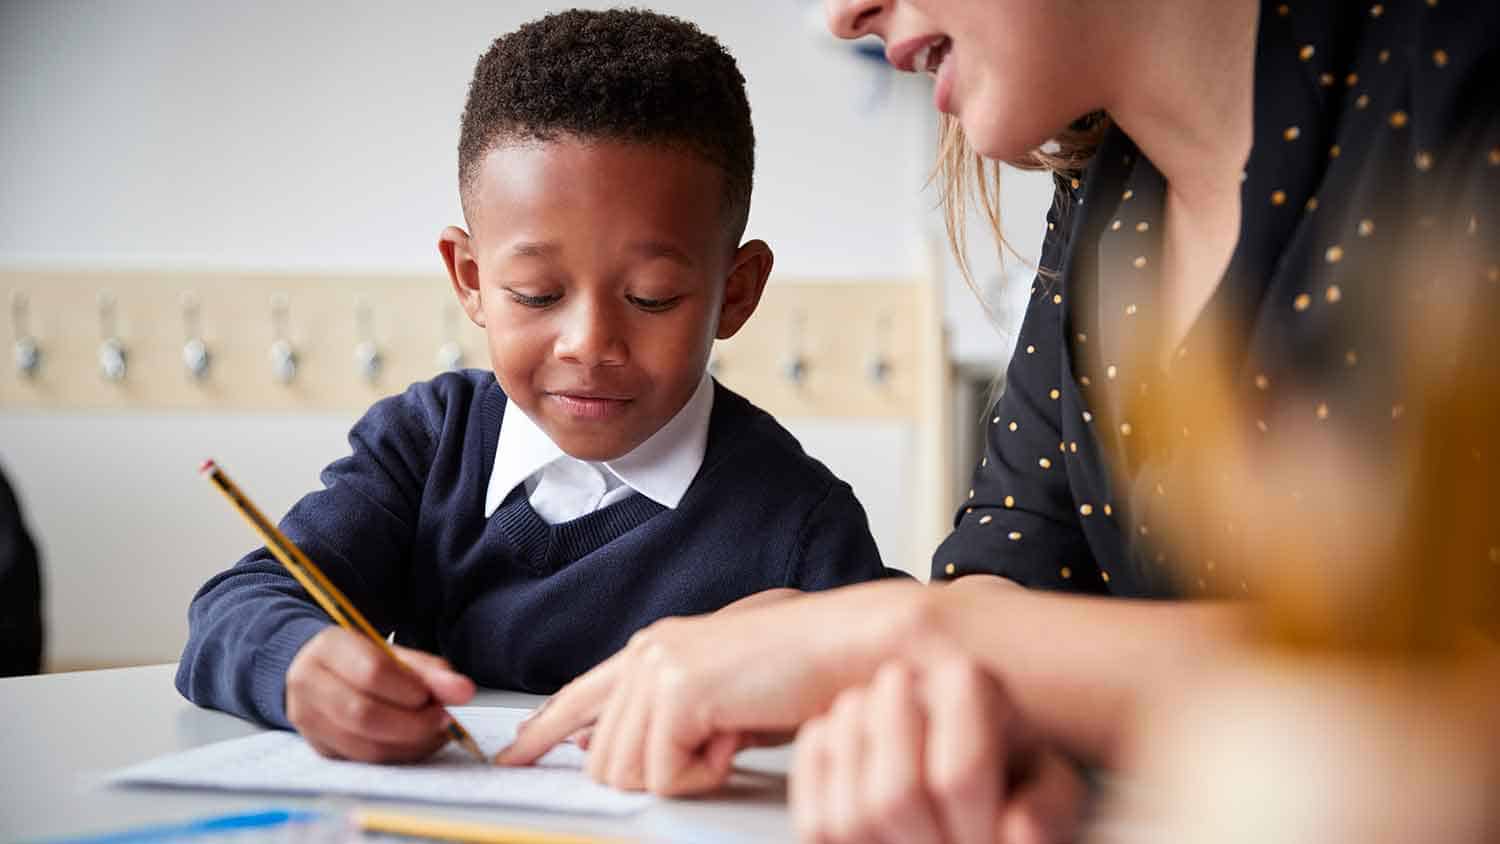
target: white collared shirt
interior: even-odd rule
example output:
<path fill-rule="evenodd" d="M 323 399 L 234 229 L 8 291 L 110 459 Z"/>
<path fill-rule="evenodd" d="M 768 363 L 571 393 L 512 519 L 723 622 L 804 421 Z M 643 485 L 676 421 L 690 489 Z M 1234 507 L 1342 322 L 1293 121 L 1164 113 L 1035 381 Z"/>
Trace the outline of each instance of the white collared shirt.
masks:
<path fill-rule="evenodd" d="M 665 425 L 629 453 L 610 461 L 583 461 L 566 454 L 515 403 L 507 403 L 499 433 L 496 458 L 486 493 L 484 515 L 488 519 L 517 485 L 524 483 L 532 507 L 548 524 L 558 524 L 592 513 L 637 492 L 668 508 L 676 508 L 700 468 L 705 453 L 714 394 L 712 380 L 705 374 L 689 400 Z"/>

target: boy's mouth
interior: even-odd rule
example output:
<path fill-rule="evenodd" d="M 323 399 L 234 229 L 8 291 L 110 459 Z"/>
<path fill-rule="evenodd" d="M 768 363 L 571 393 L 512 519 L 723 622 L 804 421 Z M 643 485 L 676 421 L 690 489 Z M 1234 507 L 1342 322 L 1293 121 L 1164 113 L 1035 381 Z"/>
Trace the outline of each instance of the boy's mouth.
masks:
<path fill-rule="evenodd" d="M 597 419 L 610 418 L 621 414 L 633 399 L 622 395 L 588 391 L 551 392 L 544 394 L 568 415 L 584 419 Z"/>

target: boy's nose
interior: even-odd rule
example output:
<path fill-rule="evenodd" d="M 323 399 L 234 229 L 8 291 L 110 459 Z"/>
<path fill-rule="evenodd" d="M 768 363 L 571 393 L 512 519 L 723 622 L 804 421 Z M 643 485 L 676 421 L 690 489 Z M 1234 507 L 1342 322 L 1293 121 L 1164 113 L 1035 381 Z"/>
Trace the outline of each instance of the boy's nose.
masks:
<path fill-rule="evenodd" d="M 825 12 L 829 29 L 837 38 L 854 39 L 870 34 L 883 35 L 877 28 L 880 19 L 884 17 L 890 5 L 890 0 L 825 0 Z"/>
<path fill-rule="evenodd" d="M 557 338 L 555 349 L 558 358 L 566 362 L 592 367 L 624 364 L 628 356 L 627 345 L 620 330 L 619 321 L 609 308 L 580 302 L 569 314 Z"/>

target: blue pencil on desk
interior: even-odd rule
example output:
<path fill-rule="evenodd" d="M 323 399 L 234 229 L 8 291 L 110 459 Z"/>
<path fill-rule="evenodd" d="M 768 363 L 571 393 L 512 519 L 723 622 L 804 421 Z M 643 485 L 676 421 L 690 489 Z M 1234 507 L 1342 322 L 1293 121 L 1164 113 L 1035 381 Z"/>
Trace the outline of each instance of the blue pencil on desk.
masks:
<path fill-rule="evenodd" d="M 345 628 L 364 635 L 405 670 L 412 671 L 399 657 L 386 639 L 380 635 L 349 600 L 285 534 L 265 517 L 213 461 L 204 460 L 200 470 L 226 497 L 265 542 L 268 549 L 336 622 Z M 450 714 L 446 729 L 452 739 L 482 763 L 489 761 L 470 734 Z"/>
<path fill-rule="evenodd" d="M 323 820 L 328 816 L 310 811 L 279 809 L 201 819 L 174 824 L 165 824 L 84 838 L 50 842 L 49 844 L 146 844 L 154 842 L 190 841 L 196 838 L 217 838 L 242 832 L 249 833 L 268 830 L 293 824 L 305 824 Z"/>

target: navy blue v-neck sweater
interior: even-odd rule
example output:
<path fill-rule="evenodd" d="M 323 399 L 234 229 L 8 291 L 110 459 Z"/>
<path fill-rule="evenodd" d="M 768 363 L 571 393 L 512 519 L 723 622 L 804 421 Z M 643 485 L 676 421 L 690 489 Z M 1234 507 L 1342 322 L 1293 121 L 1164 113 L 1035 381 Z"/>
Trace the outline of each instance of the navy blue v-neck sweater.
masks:
<path fill-rule="evenodd" d="M 350 431 L 351 454 L 325 468 L 324 488 L 301 499 L 279 525 L 382 632 L 394 632 L 398 643 L 440 654 L 482 686 L 549 694 L 621 648 L 635 631 L 662 617 L 710 612 L 749 594 L 776 587 L 818 590 L 885 576 L 865 515 L 849 486 L 804 452 L 789 432 L 743 398 L 717 383 L 704 462 L 678 507 L 670 510 L 638 494 L 568 523 L 549 525 L 536 514 L 519 486 L 488 520 L 482 509 L 507 400 L 491 372 L 472 371 L 440 375 L 376 404 Z M 331 621 L 263 547 L 204 584 L 189 608 L 190 634 L 177 674 L 177 688 L 193 702 L 279 726 L 288 726 L 284 704 L 285 674 L 298 649 Z"/>

